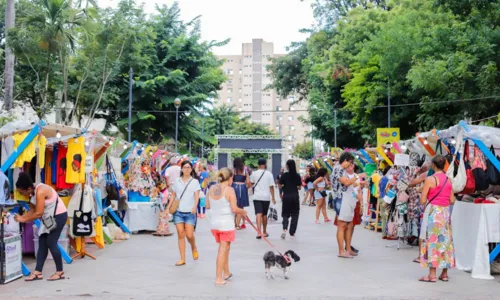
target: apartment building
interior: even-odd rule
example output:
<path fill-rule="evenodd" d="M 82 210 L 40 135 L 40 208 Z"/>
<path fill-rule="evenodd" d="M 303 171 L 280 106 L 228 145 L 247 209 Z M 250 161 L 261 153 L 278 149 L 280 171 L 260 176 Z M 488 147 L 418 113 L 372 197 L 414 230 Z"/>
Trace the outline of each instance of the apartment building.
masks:
<path fill-rule="evenodd" d="M 253 39 L 251 43 L 242 43 L 242 53 L 238 55 L 222 55 L 218 57 L 225 60 L 222 68 L 228 78 L 218 93 L 218 99 L 215 99 L 214 106 L 230 105 L 244 117 L 248 116 L 252 122 L 257 122 L 268 126 L 285 139 L 286 158 L 292 158 L 292 151 L 295 145 L 310 139 L 306 136 L 310 128 L 301 122 L 301 118 L 308 119 L 306 102 L 295 103 L 298 99 L 294 94 L 284 98 L 279 97 L 273 89 L 266 89 L 272 82 L 266 68 L 271 63 L 271 59 L 285 54 L 274 54 L 274 45 L 270 42 L 266 42 L 261 39 Z"/>

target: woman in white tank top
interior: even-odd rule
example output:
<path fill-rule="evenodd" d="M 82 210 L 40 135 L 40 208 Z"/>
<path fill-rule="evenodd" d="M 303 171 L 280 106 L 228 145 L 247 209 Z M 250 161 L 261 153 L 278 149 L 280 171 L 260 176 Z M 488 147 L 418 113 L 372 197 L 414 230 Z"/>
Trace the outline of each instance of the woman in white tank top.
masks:
<path fill-rule="evenodd" d="M 225 285 L 232 276 L 232 274 L 229 270 L 229 255 L 231 242 L 235 241 L 235 225 L 234 221 L 235 213 L 245 218 L 246 212 L 244 209 L 238 208 L 236 196 L 234 189 L 230 186 L 232 185 L 233 172 L 226 168 L 222 168 L 217 174 L 218 183 L 210 188 L 206 196 L 206 206 L 211 224 L 211 231 L 215 238 L 217 243 L 219 243 L 219 247 L 216 265 L 216 285 Z"/>

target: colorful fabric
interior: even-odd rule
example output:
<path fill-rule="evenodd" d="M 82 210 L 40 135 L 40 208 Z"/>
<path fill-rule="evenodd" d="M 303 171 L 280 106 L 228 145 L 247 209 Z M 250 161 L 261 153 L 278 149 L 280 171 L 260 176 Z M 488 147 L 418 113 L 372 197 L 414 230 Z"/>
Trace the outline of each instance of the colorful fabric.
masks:
<path fill-rule="evenodd" d="M 421 266 L 427 268 L 431 267 L 435 268 L 446 269 L 455 267 L 455 259 L 454 248 L 452 239 L 451 216 L 449 207 L 437 206 L 430 204 L 428 209 L 427 224 L 426 228 L 421 229 L 426 231 L 425 238 L 422 242 L 420 261 L 421 261 Z"/>
<path fill-rule="evenodd" d="M 47 141 L 46 137 L 42 135 L 42 136 L 39 137 L 38 142 L 38 159 L 39 167 L 44 169 L 46 161 L 45 159 L 46 147 Z"/>
<path fill-rule="evenodd" d="M 66 174 L 68 165 L 66 156 L 67 152 L 67 148 L 62 144 L 61 143 L 58 145 L 57 152 L 57 166 L 56 171 L 57 169 L 56 187 L 59 189 L 69 189 L 73 187 L 73 185 L 66 182 Z"/>
<path fill-rule="evenodd" d="M 158 223 L 157 227 L 156 234 L 163 235 L 170 234 L 168 226 L 169 224 L 169 216 L 168 211 L 169 210 L 165 209 L 159 212 Z"/>

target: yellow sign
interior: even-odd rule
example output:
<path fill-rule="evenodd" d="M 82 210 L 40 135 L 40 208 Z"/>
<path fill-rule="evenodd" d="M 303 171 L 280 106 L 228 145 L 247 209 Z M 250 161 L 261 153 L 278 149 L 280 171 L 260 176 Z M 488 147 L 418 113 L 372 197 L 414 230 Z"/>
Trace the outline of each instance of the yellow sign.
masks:
<path fill-rule="evenodd" d="M 336 148 L 332 147 L 331 150 L 331 155 L 334 157 L 338 159 L 339 158 L 343 151 L 341 148 Z"/>
<path fill-rule="evenodd" d="M 392 144 L 392 142 L 396 142 L 400 141 L 400 129 L 398 128 L 377 128 L 377 146 L 381 146 L 387 144 L 388 142 Z"/>

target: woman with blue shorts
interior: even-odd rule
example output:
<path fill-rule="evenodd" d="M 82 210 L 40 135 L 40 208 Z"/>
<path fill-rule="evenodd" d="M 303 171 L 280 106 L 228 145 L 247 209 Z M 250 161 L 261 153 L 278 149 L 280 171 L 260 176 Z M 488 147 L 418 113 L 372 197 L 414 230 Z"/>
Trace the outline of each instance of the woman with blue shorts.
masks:
<path fill-rule="evenodd" d="M 201 188 L 199 182 L 195 177 L 196 175 L 193 166 L 190 161 L 184 161 L 181 165 L 181 177 L 176 180 L 173 187 L 172 199 L 178 200 L 179 204 L 177 210 L 173 215 L 173 220 L 177 230 L 179 251 L 180 251 L 181 260 L 176 263 L 176 266 L 180 266 L 185 265 L 186 260 L 185 258 L 186 238 L 191 246 L 193 259 L 197 260 L 199 256 L 195 241 L 194 232 L 196 221 L 196 216 L 200 193 Z"/>

